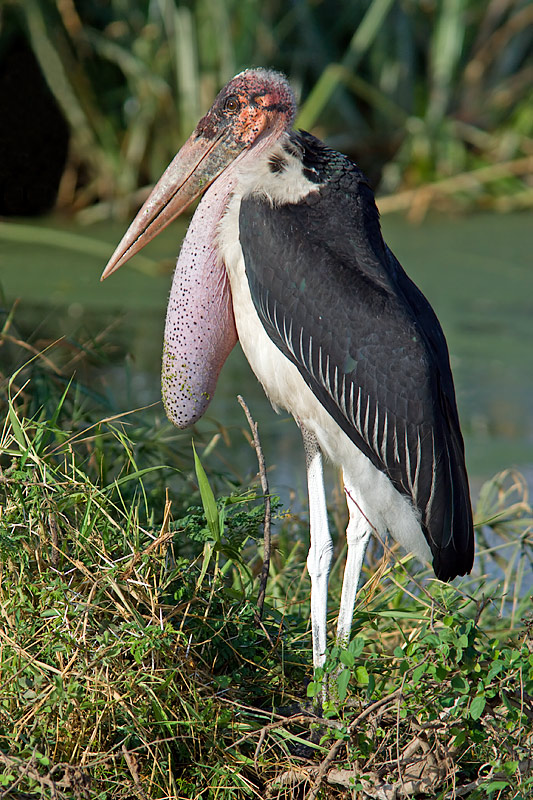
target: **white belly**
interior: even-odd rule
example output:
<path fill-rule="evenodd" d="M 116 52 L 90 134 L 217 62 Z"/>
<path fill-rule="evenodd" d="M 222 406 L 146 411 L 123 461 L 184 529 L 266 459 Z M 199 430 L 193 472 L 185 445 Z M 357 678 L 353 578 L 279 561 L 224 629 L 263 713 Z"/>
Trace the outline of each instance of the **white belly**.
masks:
<path fill-rule="evenodd" d="M 343 469 L 345 484 L 349 485 L 351 493 L 363 513 L 382 536 L 388 531 L 407 550 L 415 553 L 424 560 L 431 560 L 430 550 L 419 525 L 418 514 L 408 499 L 397 491 L 391 482 L 353 443 L 326 411 L 307 385 L 296 367 L 276 346 L 265 331 L 252 301 L 241 248 L 233 233 L 238 230 L 239 197 L 233 197 L 221 224 L 219 240 L 231 285 L 235 320 L 240 343 L 247 359 L 274 407 L 284 409 L 291 413 L 301 426 L 313 432 L 317 438 L 324 454 L 334 463 Z"/>

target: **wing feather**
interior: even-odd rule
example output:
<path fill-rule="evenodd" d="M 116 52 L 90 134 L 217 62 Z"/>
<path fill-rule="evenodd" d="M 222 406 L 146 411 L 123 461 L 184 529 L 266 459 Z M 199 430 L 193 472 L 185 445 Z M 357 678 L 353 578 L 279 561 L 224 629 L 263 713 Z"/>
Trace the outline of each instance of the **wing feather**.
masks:
<path fill-rule="evenodd" d="M 382 240 L 374 197 L 358 169 L 340 154 L 333 154 L 335 171 L 323 175 L 324 183 L 310 201 L 274 206 L 258 195 L 241 200 L 240 237 L 252 299 L 269 337 L 294 364 L 319 400 L 351 439 L 420 511 L 422 526 L 432 550 L 436 574 L 446 580 L 471 569 L 473 554 L 472 518 L 462 442 L 446 343 L 435 313 Z M 302 135 L 302 146 L 307 148 L 306 158 L 325 159 L 326 148 L 307 135 Z"/>

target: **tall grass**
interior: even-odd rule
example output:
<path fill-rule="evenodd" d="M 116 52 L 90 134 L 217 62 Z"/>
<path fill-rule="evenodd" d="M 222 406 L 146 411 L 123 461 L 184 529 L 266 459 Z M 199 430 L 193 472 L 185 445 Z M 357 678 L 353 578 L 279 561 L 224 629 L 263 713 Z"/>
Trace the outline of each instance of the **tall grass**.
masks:
<path fill-rule="evenodd" d="M 193 4 L 174 0 L 132 1 L 126 14 L 121 0 L 104 4 L 16 0 L 10 5 L 4 37 L 14 28 L 23 28 L 49 85 L 71 127 L 72 149 L 59 203 L 84 212 L 84 219 L 125 211 L 143 198 L 146 185 L 152 185 L 213 99 L 218 89 L 238 70 L 257 64 L 285 70 L 303 98 L 298 124 L 315 131 L 359 159 L 375 178 L 384 164 L 383 191 L 390 192 L 430 183 L 434 188 L 424 200 L 455 201 L 498 208 L 530 207 L 533 148 L 533 12 L 530 2 L 470 0 L 445 0 L 435 3 L 416 3 L 408 0 L 314 3 L 303 0 L 287 5 L 273 1 L 199 0 Z M 439 181 L 468 173 L 474 177 L 442 192 Z M 507 169 L 477 175 L 476 168 L 505 164 Z M 410 208 L 412 197 L 391 201 L 393 207 Z"/>
<path fill-rule="evenodd" d="M 213 482 L 207 447 L 198 442 L 199 460 L 181 447 L 171 452 L 136 415 L 124 421 L 101 415 L 102 405 L 70 379 L 61 347 L 38 353 L 12 374 L 5 369 L 4 348 L 27 351 L 9 316 L 0 338 L 1 400 L 5 418 L 0 434 L 0 790 L 6 799 L 28 797 L 210 798 L 344 797 L 347 790 L 383 797 L 419 794 L 436 798 L 529 798 L 532 790 L 533 664 L 530 605 L 533 515 L 523 481 L 514 474 L 498 476 L 484 487 L 476 515 L 479 572 L 452 587 L 420 575 L 412 579 L 413 564 L 404 558 L 373 563 L 358 597 L 351 643 L 347 649 L 331 648 L 326 674 L 311 675 L 309 597 L 301 519 L 277 512 L 272 566 L 262 621 L 256 616 L 263 502 L 257 488 Z M 302 699 L 319 695 L 323 679 L 335 688 L 320 720 Z M 341 570 L 336 564 L 330 591 L 337 606 Z M 171 469 L 154 458 L 170 456 Z"/>

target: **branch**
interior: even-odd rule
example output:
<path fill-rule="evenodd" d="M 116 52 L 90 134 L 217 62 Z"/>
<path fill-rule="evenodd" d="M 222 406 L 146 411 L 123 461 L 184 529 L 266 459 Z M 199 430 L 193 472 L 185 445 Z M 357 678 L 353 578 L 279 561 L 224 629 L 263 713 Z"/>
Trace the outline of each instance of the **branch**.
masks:
<path fill-rule="evenodd" d="M 261 485 L 264 496 L 265 509 L 264 522 L 264 553 L 263 564 L 260 576 L 260 585 L 257 602 L 258 608 L 258 615 L 259 621 L 262 617 L 263 609 L 269 572 L 271 552 L 271 502 L 263 452 L 261 446 L 258 433 L 258 428 L 252 417 L 248 407 L 241 395 L 237 395 L 237 399 L 244 411 L 252 433 L 253 440 L 253 444 L 255 448 L 258 462 Z"/>

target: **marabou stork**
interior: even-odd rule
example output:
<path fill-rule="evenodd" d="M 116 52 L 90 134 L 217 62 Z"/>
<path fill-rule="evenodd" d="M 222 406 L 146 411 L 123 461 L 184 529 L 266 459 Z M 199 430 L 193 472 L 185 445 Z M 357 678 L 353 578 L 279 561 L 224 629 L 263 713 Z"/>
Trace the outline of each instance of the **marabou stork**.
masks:
<path fill-rule="evenodd" d="M 446 581 L 471 571 L 474 547 L 472 516 L 463 445 L 445 336 L 431 307 L 383 241 L 373 193 L 360 169 L 344 155 L 334 151 L 307 132 L 291 130 L 296 108 L 295 98 L 283 74 L 254 68 L 240 73 L 225 86 L 162 176 L 110 259 L 102 279 L 120 267 L 203 193 L 178 257 L 167 313 L 162 364 L 162 393 L 167 415 L 181 429 L 201 418 L 212 396 L 221 367 L 237 340 L 273 406 L 291 412 L 302 432 L 306 459 L 310 518 L 310 547 L 307 564 L 311 580 L 311 615 L 314 666 L 322 665 L 325 658 L 327 590 L 333 547 L 328 527 L 321 454 L 341 466 L 349 511 L 348 546 L 336 640 L 345 644 L 349 638 L 356 592 L 365 550 L 373 528 L 392 537 L 423 560 L 431 559 L 436 576 Z"/>

